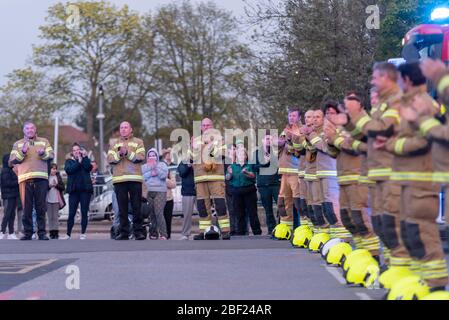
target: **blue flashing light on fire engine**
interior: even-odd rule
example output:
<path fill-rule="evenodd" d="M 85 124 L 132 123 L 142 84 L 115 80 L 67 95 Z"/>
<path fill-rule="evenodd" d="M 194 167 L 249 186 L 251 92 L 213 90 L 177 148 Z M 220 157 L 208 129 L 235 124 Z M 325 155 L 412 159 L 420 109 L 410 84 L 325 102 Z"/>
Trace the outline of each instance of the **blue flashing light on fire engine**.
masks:
<path fill-rule="evenodd" d="M 449 7 L 438 7 L 433 10 L 431 14 L 431 20 L 437 22 L 449 19 Z"/>

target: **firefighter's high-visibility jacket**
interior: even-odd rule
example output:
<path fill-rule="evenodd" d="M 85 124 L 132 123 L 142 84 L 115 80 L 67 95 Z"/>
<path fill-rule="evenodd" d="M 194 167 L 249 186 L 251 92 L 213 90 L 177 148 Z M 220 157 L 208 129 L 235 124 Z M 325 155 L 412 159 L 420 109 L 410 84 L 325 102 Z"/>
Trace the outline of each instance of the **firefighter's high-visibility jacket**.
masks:
<path fill-rule="evenodd" d="M 11 152 L 9 161 L 13 164 L 19 164 L 18 169 L 18 183 L 35 178 L 48 179 L 48 161 L 54 158 L 54 152 L 48 140 L 40 137 L 36 137 L 33 139 L 24 138 L 14 143 L 13 148 Z M 27 141 L 29 146 L 25 155 L 22 151 L 22 148 Z M 44 154 L 40 157 L 37 151 L 44 150 Z"/>
<path fill-rule="evenodd" d="M 324 135 L 321 127 L 317 128 L 306 137 L 308 141 L 313 147 L 317 152 L 316 165 L 316 174 L 317 178 L 337 177 L 337 167 L 336 160 L 337 154 L 333 149 L 329 148 L 327 143 L 325 141 Z"/>
<path fill-rule="evenodd" d="M 346 129 L 351 132 L 351 136 L 357 136 L 362 132 L 368 139 L 367 143 L 368 147 L 368 177 L 370 180 L 381 181 L 389 180 L 392 170 L 393 155 L 385 150 L 375 150 L 374 143 L 377 136 L 391 137 L 398 130 L 400 121 L 399 114 L 399 107 L 402 93 L 397 85 L 394 89 L 384 92 L 379 95 L 379 105 L 372 108 L 370 115 L 363 111 L 353 118 L 350 125 L 346 126 Z"/>
<path fill-rule="evenodd" d="M 362 156 L 358 152 L 354 150 L 352 144 L 349 143 L 349 133 L 345 132 L 341 130 L 337 130 L 336 134 L 332 138 L 327 140 L 327 143 L 332 146 L 339 150 L 337 158 L 337 163 L 338 181 L 340 185 L 346 185 L 351 184 L 358 183 L 361 175 L 362 160 Z"/>
<path fill-rule="evenodd" d="M 217 181 L 225 181 L 224 164 L 224 159 L 226 152 L 226 145 L 224 145 L 222 141 L 203 141 L 202 136 L 194 138 L 194 147 L 191 148 L 190 153 L 193 159 L 194 179 L 195 183 Z"/>
<path fill-rule="evenodd" d="M 110 147 L 107 157 L 108 163 L 113 166 L 113 177 L 112 179 L 113 183 L 132 182 L 141 182 L 143 181 L 141 168 L 146 156 L 144 145 L 142 140 L 131 136 L 127 138 L 119 137 Z M 127 148 L 128 152 L 124 157 L 120 157 L 120 148 Z"/>
<path fill-rule="evenodd" d="M 292 131 L 299 131 L 299 126 L 292 126 L 288 125 L 280 135 L 286 137 L 287 141 L 286 140 L 285 145 L 279 148 L 279 174 L 288 175 L 298 175 L 298 171 L 299 163 L 300 152 L 302 148 L 302 145 L 297 143 L 299 138 L 298 135 L 291 134 Z"/>
<path fill-rule="evenodd" d="M 416 185 L 426 184 L 427 185 L 433 181 L 433 175 L 434 167 L 432 161 L 431 142 L 424 137 L 405 119 L 401 119 L 401 123 L 398 133 L 386 142 L 386 149 L 394 155 L 393 166 L 393 171 L 390 179 L 401 184 L 406 185 L 412 183 Z M 401 106 L 404 108 L 411 107 L 413 100 L 416 96 L 420 96 L 425 102 L 428 110 L 433 110 L 434 115 L 439 112 L 439 105 L 428 95 L 426 85 L 412 88 L 409 92 L 405 93 L 401 100 Z"/>
<path fill-rule="evenodd" d="M 307 181 L 317 181 L 318 179 L 316 174 L 317 168 L 317 151 L 314 146 L 309 143 L 305 137 L 302 137 L 302 148 L 306 150 L 305 161 L 306 162 L 305 169 L 304 180 Z"/>
<path fill-rule="evenodd" d="M 449 105 L 449 70 L 445 68 L 441 73 L 437 75 L 435 79 L 433 79 L 436 85 L 439 99 L 444 103 L 445 109 L 447 109 Z M 443 114 L 445 113 L 444 111 Z"/>

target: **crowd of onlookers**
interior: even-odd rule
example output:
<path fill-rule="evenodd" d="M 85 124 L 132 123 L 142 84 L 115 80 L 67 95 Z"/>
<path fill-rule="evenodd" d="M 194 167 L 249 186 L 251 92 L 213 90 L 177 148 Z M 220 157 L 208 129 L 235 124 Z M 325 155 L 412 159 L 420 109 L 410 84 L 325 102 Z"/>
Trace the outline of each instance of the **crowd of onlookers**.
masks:
<path fill-rule="evenodd" d="M 64 165 L 64 169 L 67 176 L 65 183 L 56 164 L 49 162 L 49 186 L 46 200 L 47 216 L 47 228 L 51 239 L 71 239 L 76 216 L 80 211 L 81 219 L 81 239 L 87 239 L 88 212 L 95 185 L 104 183 L 104 176 L 99 174 L 97 162 L 89 159 L 85 150 L 79 145 L 75 143 Z M 163 149 L 161 157 L 155 149 L 149 150 L 147 154 L 147 163 L 142 167 L 142 171 L 144 179 L 143 204 L 142 210 L 149 221 L 149 227 L 150 239 L 170 239 L 171 235 L 174 200 L 173 190 L 177 187 L 176 172 L 167 168 L 176 166 L 172 161 L 171 149 Z M 3 217 L 1 221 L 0 239 L 18 240 L 17 233 L 23 233 L 22 216 L 22 202 L 20 198 L 19 185 L 17 175 L 17 166 L 9 163 L 10 154 L 4 154 L 3 159 L 3 165 L 1 173 L 1 192 L 3 212 Z M 236 235 L 248 233 L 246 225 L 249 217 L 254 234 L 261 234 L 260 224 L 257 215 L 255 179 L 246 181 L 240 186 L 237 179 L 226 181 L 226 192 L 229 209 L 232 218 L 232 234 Z M 183 222 L 181 240 L 186 240 L 190 239 L 192 227 L 192 216 L 195 208 L 196 196 L 193 169 L 191 164 L 181 162 L 177 167 L 181 184 Z M 65 235 L 60 236 L 60 224 L 59 220 L 60 212 L 66 205 L 70 206 Z M 235 161 L 237 153 L 235 144 L 229 150 L 228 156 Z M 272 187 L 268 184 L 259 186 L 259 191 L 269 188 L 275 188 L 279 181 L 274 178 Z M 233 172 L 234 177 L 239 175 L 236 168 L 232 171 L 232 165 L 226 165 L 226 172 Z M 117 200 L 113 192 L 113 211 L 118 212 Z M 113 223 L 113 229 L 119 225 L 117 213 Z M 269 225 L 270 231 L 275 227 L 274 217 Z M 64 193 L 69 194 L 69 204 L 65 203 Z M 35 211 L 33 215 L 34 228 L 36 233 L 36 216 Z M 248 215 L 243 221 L 239 219 L 239 215 Z M 154 170 L 158 173 L 155 177 L 149 173 Z M 263 202 L 269 203 L 270 199 L 265 196 Z M 272 199 L 269 207 L 272 215 Z"/>

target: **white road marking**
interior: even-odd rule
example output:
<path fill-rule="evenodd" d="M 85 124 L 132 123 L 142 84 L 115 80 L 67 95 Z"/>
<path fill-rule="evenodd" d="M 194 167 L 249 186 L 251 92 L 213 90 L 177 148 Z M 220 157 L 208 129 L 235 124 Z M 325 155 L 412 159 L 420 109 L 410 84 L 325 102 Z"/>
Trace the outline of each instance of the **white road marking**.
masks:
<path fill-rule="evenodd" d="M 334 268 L 326 266 L 325 267 L 325 268 L 340 284 L 345 285 L 346 285 L 346 281 L 345 280 L 337 269 L 338 268 Z"/>
<path fill-rule="evenodd" d="M 33 270 L 41 267 L 46 266 L 58 260 L 56 259 L 47 259 L 49 260 L 44 260 L 37 263 L 31 265 L 27 265 L 17 271 L 10 272 L 6 271 L 0 271 L 0 274 L 25 274 Z M 3 266 L 4 269 L 12 269 L 15 267 L 20 267 L 22 263 L 18 262 L 16 266 L 12 265 L 7 266 Z"/>
<path fill-rule="evenodd" d="M 359 300 L 373 300 L 368 294 L 359 292 L 354 293 L 361 299 Z"/>
<path fill-rule="evenodd" d="M 325 268 L 340 284 L 345 285 L 346 285 L 346 281 L 343 277 L 341 273 L 339 272 L 337 268 L 333 268 L 328 266 L 325 266 Z M 355 296 L 356 294 L 360 299 L 361 300 L 373 300 L 368 294 L 359 292 L 355 292 Z"/>

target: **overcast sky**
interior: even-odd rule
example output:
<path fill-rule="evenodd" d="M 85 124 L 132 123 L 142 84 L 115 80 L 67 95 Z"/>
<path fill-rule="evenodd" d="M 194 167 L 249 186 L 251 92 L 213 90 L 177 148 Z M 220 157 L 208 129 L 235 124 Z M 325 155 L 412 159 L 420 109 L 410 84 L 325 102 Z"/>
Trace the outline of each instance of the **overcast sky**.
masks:
<path fill-rule="evenodd" d="M 0 0 L 0 37 L 1 41 L 0 58 L 0 85 L 5 84 L 6 80 L 5 75 L 16 69 L 24 67 L 32 52 L 32 44 L 39 43 L 39 32 L 38 27 L 44 24 L 48 7 L 56 3 L 66 1 L 50 0 Z M 132 9 L 143 13 L 162 5 L 174 2 L 177 0 L 108 0 L 119 6 L 126 4 Z M 215 0 L 221 7 L 233 11 L 236 17 L 240 17 L 244 15 L 244 4 L 243 0 Z"/>

